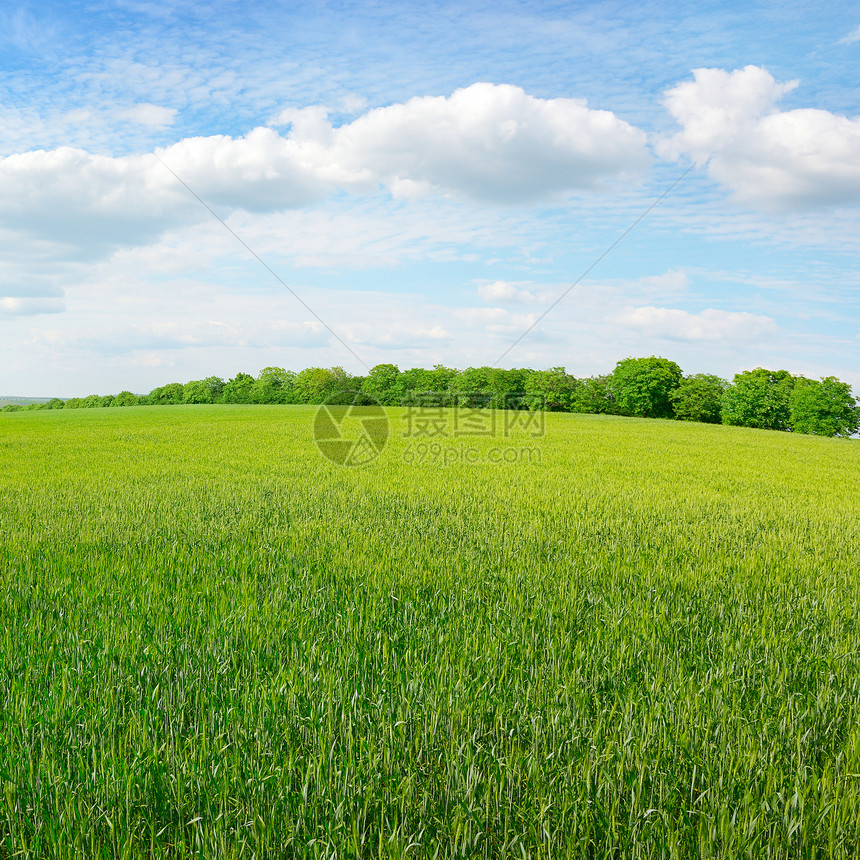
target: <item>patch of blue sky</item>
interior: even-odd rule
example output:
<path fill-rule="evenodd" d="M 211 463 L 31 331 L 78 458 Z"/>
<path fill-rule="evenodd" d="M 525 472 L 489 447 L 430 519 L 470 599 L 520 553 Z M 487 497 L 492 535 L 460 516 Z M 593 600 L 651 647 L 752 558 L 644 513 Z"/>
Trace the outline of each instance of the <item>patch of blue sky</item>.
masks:
<path fill-rule="evenodd" d="M 513 83 L 540 97 L 579 97 L 646 128 L 667 128 L 667 118 L 659 103 L 660 93 L 700 66 L 734 68 L 753 63 L 767 67 L 779 79 L 801 78 L 804 87 L 786 99 L 789 106 L 813 99 L 823 110 L 857 111 L 858 97 L 849 60 L 857 48 L 837 42 L 856 26 L 856 13 L 850 4 L 828 4 L 823 10 L 797 3 L 717 3 L 667 7 L 655 4 L 477 3 L 468 5 L 368 3 L 49 3 L 8 6 L 2 16 L 4 107 L 102 111 L 146 101 L 177 110 L 174 134 L 242 134 L 283 107 L 322 104 L 335 108 L 348 96 L 364 98 L 371 105 L 383 105 L 426 94 L 445 94 L 479 80 Z M 113 142 L 115 154 L 127 151 L 131 142 L 120 124 Z M 109 127 L 110 115 L 100 118 Z"/>

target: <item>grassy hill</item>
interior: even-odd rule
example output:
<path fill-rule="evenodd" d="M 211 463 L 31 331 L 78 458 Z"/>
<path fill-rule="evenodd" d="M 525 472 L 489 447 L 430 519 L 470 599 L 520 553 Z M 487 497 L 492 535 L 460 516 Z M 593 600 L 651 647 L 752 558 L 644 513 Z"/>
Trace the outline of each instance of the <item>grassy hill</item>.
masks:
<path fill-rule="evenodd" d="M 860 576 L 860 445 L 856 442 L 707 425 L 565 414 L 548 414 L 542 436 L 533 427 L 465 436 L 448 412 L 421 420 L 401 408 L 388 410 L 392 434 L 378 458 L 365 467 L 340 467 L 319 454 L 313 442 L 314 408 L 205 406 L 15 413 L 0 415 L 0 782 L 0 856 L 413 857 L 854 857 L 860 850 Z M 457 435 L 403 436 L 418 426 Z"/>

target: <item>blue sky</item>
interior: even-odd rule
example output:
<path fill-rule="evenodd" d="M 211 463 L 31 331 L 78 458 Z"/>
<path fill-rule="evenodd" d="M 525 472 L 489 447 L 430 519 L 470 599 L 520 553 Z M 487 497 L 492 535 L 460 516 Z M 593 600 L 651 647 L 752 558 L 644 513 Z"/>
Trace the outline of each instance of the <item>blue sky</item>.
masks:
<path fill-rule="evenodd" d="M 46 396 L 148 390 L 163 383 L 278 366 L 342 365 L 356 373 L 383 361 L 409 366 L 492 364 L 689 166 L 683 180 L 503 359 L 503 366 L 564 366 L 580 376 L 608 372 L 623 356 L 659 354 L 675 359 L 688 372 L 732 373 L 761 365 L 816 376 L 836 374 L 860 389 L 860 95 L 860 16 L 854 4 L 730 3 L 661 4 L 516 2 L 455 4 L 212 2 L 204 4 L 106 0 L 100 3 L 9 3 L 0 18 L 0 394 Z M 211 206 L 349 346 L 347 350 L 173 177 L 165 163 Z"/>

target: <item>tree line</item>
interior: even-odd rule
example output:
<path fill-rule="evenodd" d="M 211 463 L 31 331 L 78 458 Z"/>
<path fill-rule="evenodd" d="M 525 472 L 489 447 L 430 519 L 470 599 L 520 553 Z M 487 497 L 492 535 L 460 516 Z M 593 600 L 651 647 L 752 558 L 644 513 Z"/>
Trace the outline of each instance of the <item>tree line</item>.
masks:
<path fill-rule="evenodd" d="M 436 365 L 431 369 L 416 368 L 402 371 L 394 364 L 378 364 L 364 376 L 353 376 L 340 367 L 311 367 L 297 373 L 277 367 L 266 367 L 256 377 L 241 372 L 228 381 L 216 376 L 161 386 L 142 396 L 126 390 L 114 395 L 51 400 L 45 404 L 7 405 L 2 411 L 91 408 L 149 405 L 208 404 L 300 404 L 376 402 L 388 405 L 424 404 L 591 413 L 697 421 L 829 436 L 851 436 L 860 429 L 860 400 L 854 398 L 850 386 L 832 376 L 814 380 L 785 371 L 760 368 L 736 374 L 731 382 L 711 374 L 685 375 L 677 363 L 659 356 L 620 360 L 611 374 L 578 379 L 559 366 L 545 370 L 470 367 L 462 370 Z"/>

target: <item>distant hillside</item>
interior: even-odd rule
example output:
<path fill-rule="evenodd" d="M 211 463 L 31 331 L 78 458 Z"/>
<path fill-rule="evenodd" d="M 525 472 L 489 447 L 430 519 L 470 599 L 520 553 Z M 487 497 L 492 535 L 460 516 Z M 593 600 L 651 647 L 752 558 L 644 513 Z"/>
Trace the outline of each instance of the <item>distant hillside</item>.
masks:
<path fill-rule="evenodd" d="M 20 397 L 0 396 L 0 408 L 7 405 L 27 405 L 35 403 L 47 403 L 51 398 L 36 398 Z"/>

